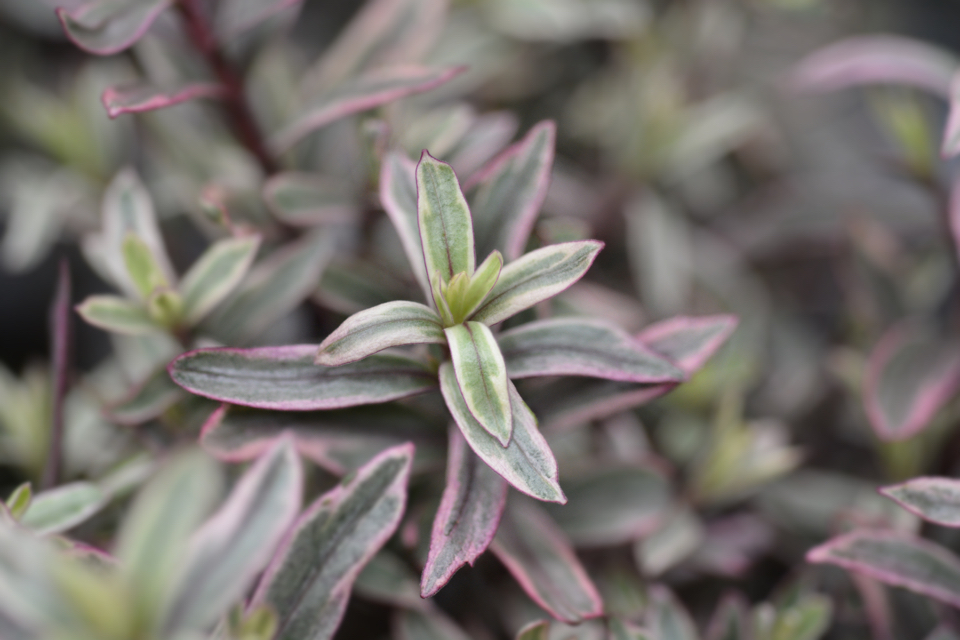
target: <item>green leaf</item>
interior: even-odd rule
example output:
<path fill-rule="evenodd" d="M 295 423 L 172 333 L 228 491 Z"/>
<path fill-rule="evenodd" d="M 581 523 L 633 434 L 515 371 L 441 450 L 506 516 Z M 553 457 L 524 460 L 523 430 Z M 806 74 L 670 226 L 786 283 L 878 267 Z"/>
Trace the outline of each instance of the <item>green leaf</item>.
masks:
<path fill-rule="evenodd" d="M 455 276 L 448 287 L 445 297 L 451 312 L 453 323 L 458 324 L 464 322 L 480 305 L 495 285 L 499 277 L 504 259 L 498 251 L 493 251 L 477 269 L 472 277 L 467 278 L 465 273 L 460 280 L 463 284 L 460 291 L 453 291 L 453 286 L 459 275 Z"/>
<path fill-rule="evenodd" d="M 134 614 L 144 628 L 156 628 L 159 613 L 166 605 L 170 596 L 170 588 L 181 572 L 181 560 L 186 551 L 189 537 L 204 518 L 220 495 L 221 476 L 215 463 L 199 450 L 192 450 L 171 460 L 138 495 L 119 532 L 116 547 L 116 555 L 135 597 Z"/>
<path fill-rule="evenodd" d="M 652 640 L 652 637 L 645 631 L 617 618 L 611 618 L 609 622 L 610 634 L 610 640 Z M 737 640 L 745 640 L 738 636 Z"/>
<path fill-rule="evenodd" d="M 204 628 L 213 622 L 234 602 L 240 599 L 269 560 L 274 549 L 298 514 L 301 502 L 302 473 L 299 459 L 290 440 L 285 438 L 258 460 L 241 478 L 224 504 L 193 537 L 177 592 L 166 619 L 166 632 Z"/>
<path fill-rule="evenodd" d="M 128 275 L 143 298 L 148 298 L 156 289 L 170 286 L 168 282 L 146 243 L 132 232 L 128 232 L 122 244 L 122 250 Z"/>
<path fill-rule="evenodd" d="M 475 259 L 473 230 L 469 207 L 462 193 L 456 176 L 449 165 L 434 158 L 425 150 L 416 169 L 419 230 L 427 274 L 439 273 L 442 284 L 447 284 L 459 272 L 472 276 L 475 269 Z"/>
<path fill-rule="evenodd" d="M 510 441 L 512 430 L 512 416 L 505 364 L 495 338 L 488 327 L 477 322 L 469 322 L 444 329 L 450 350 L 456 380 L 468 409 L 476 420 L 505 447 Z"/>
<path fill-rule="evenodd" d="M 517 632 L 516 640 L 549 640 L 550 622 L 547 620 L 537 620 L 526 625 Z"/>
<path fill-rule="evenodd" d="M 552 245 L 529 253 L 503 267 L 498 280 L 485 301 L 473 315 L 472 319 L 491 326 L 559 293 L 579 280 L 590 267 L 597 254 L 603 246 L 601 242 L 589 240 Z"/>
<path fill-rule="evenodd" d="M 119 402 L 104 409 L 105 414 L 109 417 L 110 421 L 129 426 L 141 424 L 160 415 L 177 402 L 185 397 L 183 390 L 173 383 L 165 367 L 161 367 L 153 373 L 128 396 Z"/>
<path fill-rule="evenodd" d="M 192 393 L 216 400 L 252 407 L 292 411 L 339 408 L 385 402 L 429 390 L 436 387 L 436 376 L 427 365 L 408 357 L 396 354 L 376 354 L 358 362 L 338 367 L 327 367 L 313 364 L 317 348 L 314 344 L 248 349 L 206 349 L 188 352 L 170 364 L 170 374 L 175 382 Z"/>
<path fill-rule="evenodd" d="M 29 508 L 33 497 L 31 485 L 28 481 L 17 487 L 8 498 L 5 504 L 11 515 L 15 520 L 20 520 L 24 514 Z"/>
<path fill-rule="evenodd" d="M 316 288 L 323 270 L 334 251 L 333 236 L 321 231 L 317 231 L 273 254 L 269 258 L 254 266 L 238 288 L 206 318 L 203 325 L 215 337 L 227 344 L 242 344 L 255 337 L 296 307 Z"/>
<path fill-rule="evenodd" d="M 239 285 L 252 263 L 260 243 L 259 235 L 242 238 L 232 238 L 219 241 L 210 247 L 205 252 L 184 276 L 179 289 L 183 299 L 183 319 L 190 325 L 196 324 Z"/>
<path fill-rule="evenodd" d="M 92 325 L 107 331 L 128 335 L 143 335 L 162 331 L 161 327 L 155 323 L 145 309 L 135 303 L 119 297 L 110 295 L 96 295 L 89 297 L 77 307 L 77 311 L 85 321 Z"/>
<path fill-rule="evenodd" d="M 350 479 L 317 499 L 300 518 L 270 563 L 250 605 L 267 604 L 278 614 L 277 640 L 325 640 L 332 637 L 343 615 L 353 582 L 364 566 L 395 531 L 406 505 L 406 490 L 414 446 L 408 444 L 386 450 L 355 473 Z"/>
<path fill-rule="evenodd" d="M 451 414 L 471 448 L 482 460 L 518 490 L 537 499 L 564 504 L 566 499 L 559 485 L 557 462 L 546 441 L 537 429 L 536 418 L 520 397 L 512 383 L 508 381 L 512 413 L 513 433 L 509 444 L 505 447 L 476 421 L 467 406 L 456 380 L 452 364 L 446 361 L 439 369 L 441 391 Z"/>
<path fill-rule="evenodd" d="M 441 320 L 434 311 L 422 304 L 404 301 L 395 301 L 379 305 L 353 315 L 344 322 L 321 343 L 316 359 L 317 365 L 336 366 L 354 362 L 387 348 L 410 344 L 430 343 L 435 344 L 445 344 L 447 340 L 444 334 Z"/>
<path fill-rule="evenodd" d="M 88 482 L 74 482 L 37 494 L 21 519 L 21 523 L 41 535 L 64 532 L 86 520 L 97 512 L 106 504 L 108 496 L 97 486 Z"/>
<path fill-rule="evenodd" d="M 812 594 L 804 597 L 778 611 L 777 616 L 769 636 L 773 640 L 818 640 L 829 628 L 832 615 L 832 603 L 827 597 Z"/>

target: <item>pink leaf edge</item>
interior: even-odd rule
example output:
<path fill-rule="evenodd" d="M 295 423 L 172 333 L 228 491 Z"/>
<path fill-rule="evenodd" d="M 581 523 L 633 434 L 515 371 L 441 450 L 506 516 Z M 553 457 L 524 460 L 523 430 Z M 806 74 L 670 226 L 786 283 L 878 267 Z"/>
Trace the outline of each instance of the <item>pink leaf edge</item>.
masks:
<path fill-rule="evenodd" d="M 101 100 L 110 118 L 115 118 L 123 114 L 147 112 L 172 106 L 191 100 L 203 98 L 224 98 L 227 90 L 221 85 L 214 83 L 191 83 L 171 91 L 164 91 L 148 85 L 136 84 L 121 86 L 109 87 L 102 92 Z"/>
<path fill-rule="evenodd" d="M 114 45 L 102 48 L 89 47 L 75 37 L 68 24 L 68 20 L 73 20 L 82 23 L 85 14 L 100 3 L 95 0 L 73 8 L 62 7 L 57 8 L 55 12 L 61 24 L 68 39 L 79 48 L 89 53 L 103 56 L 115 54 L 130 47 L 142 37 L 161 13 L 172 4 L 173 0 L 167 0 L 157 3 L 152 10 L 147 13 L 140 24 L 130 35 Z"/>
<path fill-rule="evenodd" d="M 901 507 L 928 522 L 951 528 L 960 528 L 960 524 L 949 522 L 931 517 L 915 506 L 898 498 L 894 493 L 898 489 L 908 487 L 914 490 L 922 491 L 926 488 L 934 488 L 933 485 L 951 485 L 960 496 L 960 480 L 951 478 L 927 476 L 922 476 L 894 485 L 880 487 L 877 491 L 882 495 L 894 501 Z"/>

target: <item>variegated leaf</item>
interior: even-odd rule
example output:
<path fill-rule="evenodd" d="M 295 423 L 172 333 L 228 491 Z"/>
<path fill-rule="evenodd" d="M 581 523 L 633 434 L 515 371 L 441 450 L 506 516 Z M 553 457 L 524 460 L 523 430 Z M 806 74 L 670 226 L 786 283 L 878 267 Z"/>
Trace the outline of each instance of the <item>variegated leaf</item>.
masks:
<path fill-rule="evenodd" d="M 188 391 L 214 400 L 258 408 L 301 411 L 305 410 L 332 409 L 385 402 L 425 391 L 436 386 L 436 377 L 428 366 L 416 360 L 398 354 L 378 354 L 356 363 L 339 367 L 325 367 L 313 363 L 317 347 L 313 345 L 290 346 L 247 349 L 213 348 L 188 352 L 172 362 L 168 370 L 174 381 Z"/>
<path fill-rule="evenodd" d="M 569 375 L 594 377 L 614 380 L 645 383 L 682 381 L 685 376 L 683 372 L 667 360 L 651 351 L 617 327 L 600 320 L 569 318 L 560 318 L 529 323 L 501 334 L 498 339 L 510 378 Z"/>
<path fill-rule="evenodd" d="M 107 502 L 109 496 L 100 488 L 92 483 L 80 481 L 67 484 L 34 495 L 28 508 L 21 519 L 23 525 L 42 535 L 64 532 L 85 521 L 100 510 Z"/>
<path fill-rule="evenodd" d="M 734 315 L 715 315 L 713 316 L 677 316 L 648 326 L 636 335 L 637 339 L 655 352 L 667 358 L 681 369 L 689 376 L 698 371 L 729 337 L 737 327 L 738 321 Z"/>
<path fill-rule="evenodd" d="M 904 508 L 930 522 L 949 527 L 960 527 L 960 480 L 943 477 L 919 477 L 900 484 L 882 488 L 880 492 L 898 503 Z"/>
<path fill-rule="evenodd" d="M 512 383 L 508 382 L 513 419 L 513 434 L 509 444 L 505 447 L 475 420 L 468 408 L 456 380 L 452 364 L 448 362 L 441 365 L 439 372 L 441 389 L 448 408 L 469 445 L 482 460 L 518 490 L 538 499 L 553 502 L 564 503 L 566 499 L 558 483 L 558 472 L 556 460 L 545 440 L 537 428 L 536 418 L 520 397 Z"/>
<path fill-rule="evenodd" d="M 451 356 L 453 368 L 463 398 L 472 416 L 505 447 L 509 443 L 512 431 L 512 415 L 506 367 L 495 338 L 488 327 L 478 322 L 469 322 L 444 329 Z"/>
<path fill-rule="evenodd" d="M 562 532 L 540 507 L 526 500 L 510 500 L 499 530 L 490 548 L 505 565 L 527 594 L 537 603 L 557 619 L 572 625 L 604 614 L 600 595 Z"/>
<path fill-rule="evenodd" d="M 163 331 L 162 327 L 155 323 L 145 309 L 140 305 L 121 297 L 109 295 L 95 295 L 89 297 L 76 308 L 81 317 L 90 324 L 107 331 L 127 335 L 144 335 Z"/>
<path fill-rule="evenodd" d="M 334 248 L 333 237 L 322 231 L 317 231 L 286 247 L 253 267 L 237 289 L 205 319 L 203 326 L 211 334 L 227 344 L 241 344 L 250 340 L 297 306 L 316 288 L 323 270 L 333 253 Z"/>
<path fill-rule="evenodd" d="M 475 267 L 474 235 L 469 207 L 461 191 L 457 177 L 449 165 L 433 158 L 428 152 L 424 151 L 417 166 L 416 175 L 419 235 L 427 274 L 432 278 L 434 274 L 438 274 L 442 283 L 448 283 L 454 275 L 463 272 L 472 277 Z"/>
<path fill-rule="evenodd" d="M 160 13 L 172 4 L 172 0 L 93 0 L 70 9 L 64 7 L 57 10 L 57 14 L 67 35 L 74 44 L 88 52 L 99 55 L 109 55 L 123 50 L 130 46 L 143 36 Z"/>
<path fill-rule="evenodd" d="M 406 489 L 413 453 L 413 446 L 408 444 L 387 450 L 368 463 L 346 482 L 317 499 L 299 519 L 266 570 L 250 606 L 267 605 L 278 615 L 277 640 L 325 640 L 332 637 L 345 610 L 353 582 L 364 566 L 393 533 L 398 525 L 406 503 Z"/>
<path fill-rule="evenodd" d="M 809 562 L 835 565 L 889 585 L 898 586 L 956 607 L 960 605 L 960 560 L 946 548 L 915 536 L 894 531 L 872 530 L 857 530 L 829 541 L 809 551 L 806 558 Z"/>
<path fill-rule="evenodd" d="M 260 236 L 252 236 L 241 238 L 232 238 L 219 241 L 210 247 L 185 274 L 180 285 L 180 292 L 183 298 L 183 312 L 185 321 L 192 325 L 199 321 L 236 288 L 248 271 L 260 244 Z"/>
<path fill-rule="evenodd" d="M 427 301 L 432 300 L 432 292 L 425 266 L 419 228 L 417 200 L 416 164 L 400 152 L 392 151 L 385 154 L 381 163 L 380 182 L 380 200 L 399 236 L 410 265 Z"/>
<path fill-rule="evenodd" d="M 516 640 L 549 640 L 550 624 L 549 620 L 537 620 L 526 625 L 517 632 Z"/>
<path fill-rule="evenodd" d="M 544 121 L 535 126 L 521 141 L 506 150 L 471 178 L 465 189 L 468 193 L 476 187 L 470 198 L 476 237 L 477 254 L 484 255 L 494 250 L 500 250 L 508 262 L 522 255 L 537 215 L 546 195 L 554 154 L 556 127 L 552 121 Z"/>
<path fill-rule="evenodd" d="M 124 114 L 147 112 L 172 106 L 192 100 L 204 98 L 222 98 L 226 93 L 224 87 L 218 84 L 197 82 L 184 84 L 171 89 L 163 89 L 150 84 L 140 83 L 109 87 L 101 94 L 101 100 L 110 118 L 115 118 Z"/>
<path fill-rule="evenodd" d="M 263 189 L 263 198 L 275 216 L 284 223 L 299 227 L 311 227 L 323 224 L 345 223 L 354 220 L 358 212 L 357 196 L 342 181 L 317 175 L 302 173 L 281 173 L 268 180 Z"/>
<path fill-rule="evenodd" d="M 321 343 L 315 360 L 317 364 L 335 366 L 355 362 L 375 353 L 391 347 L 421 343 L 446 344 L 447 340 L 439 316 L 430 308 L 415 302 L 393 301 L 354 314 L 344 322 Z"/>
<path fill-rule="evenodd" d="M 321 95 L 315 102 L 308 106 L 287 125 L 271 137 L 270 144 L 273 150 L 278 153 L 286 151 L 310 133 L 334 121 L 352 114 L 368 110 L 413 94 L 428 91 L 447 82 L 464 71 L 465 67 L 449 67 L 435 68 L 415 66 L 398 66 L 377 69 L 349 81 Z"/>
<path fill-rule="evenodd" d="M 423 598 L 431 597 L 443 587 L 461 566 L 473 563 L 487 548 L 495 535 L 506 503 L 508 483 L 468 449 L 466 442 L 456 426 L 451 426 L 450 433 L 446 484 L 439 508 L 434 519 L 428 558 L 422 575 L 420 593 Z"/>
<path fill-rule="evenodd" d="M 299 459 L 290 440 L 279 443 L 263 456 L 243 475 L 224 504 L 192 537 L 180 583 L 166 616 L 164 626 L 167 633 L 206 627 L 217 619 L 248 590 L 250 583 L 268 562 L 274 549 L 297 515 L 301 507 L 302 473 Z"/>
<path fill-rule="evenodd" d="M 479 309 L 473 314 L 472 319 L 491 326 L 559 293 L 580 279 L 591 266 L 603 243 L 589 240 L 552 245 L 533 251 L 505 265 L 495 286 Z"/>

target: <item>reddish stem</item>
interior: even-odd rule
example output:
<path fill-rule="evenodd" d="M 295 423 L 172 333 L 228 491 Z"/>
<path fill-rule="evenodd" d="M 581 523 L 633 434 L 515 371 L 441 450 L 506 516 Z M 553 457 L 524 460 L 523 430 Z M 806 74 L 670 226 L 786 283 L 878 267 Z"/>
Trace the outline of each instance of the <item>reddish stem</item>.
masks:
<path fill-rule="evenodd" d="M 195 47 L 204 57 L 224 89 L 225 95 L 223 103 L 235 134 L 241 143 L 256 157 L 264 171 L 269 175 L 277 172 L 278 167 L 267 146 L 246 101 L 242 79 L 220 50 L 203 10 L 200 6 L 198 0 L 181 0 L 177 5 L 182 16 L 187 34 Z"/>

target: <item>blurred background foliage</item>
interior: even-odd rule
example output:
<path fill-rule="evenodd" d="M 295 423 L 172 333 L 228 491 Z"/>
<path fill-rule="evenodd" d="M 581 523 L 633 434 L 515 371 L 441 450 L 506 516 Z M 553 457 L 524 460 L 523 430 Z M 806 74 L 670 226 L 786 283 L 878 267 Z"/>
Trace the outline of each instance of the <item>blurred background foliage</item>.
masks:
<path fill-rule="evenodd" d="M 601 315 L 631 332 L 675 315 L 735 314 L 740 324 L 728 343 L 692 380 L 657 402 L 549 432 L 568 494 L 587 496 L 610 461 L 652 469 L 664 488 L 638 505 L 659 515 L 639 538 L 595 546 L 588 530 L 579 545 L 575 517 L 550 510 L 574 540 L 611 613 L 636 620 L 654 605 L 670 611 L 673 595 L 643 587 L 654 578 L 669 586 L 703 629 L 726 593 L 739 591 L 747 600 L 722 600 L 730 611 L 752 605 L 759 638 L 920 638 L 956 614 L 915 595 L 803 563 L 807 549 L 855 523 L 878 523 L 904 531 L 919 531 L 919 521 L 875 493 L 875 487 L 919 475 L 955 475 L 960 457 L 959 406 L 952 397 L 910 438 L 877 438 L 864 407 L 863 391 L 872 352 L 891 328 L 918 316 L 926 323 L 914 334 L 928 345 L 906 373 L 919 376 L 955 345 L 958 302 L 956 249 L 941 217 L 954 164 L 937 158 L 946 105 L 906 88 L 805 95 L 790 83 L 795 64 L 807 53 L 855 33 L 900 33 L 956 50 L 960 2 L 891 0 L 455 0 L 411 59 L 469 68 L 446 85 L 331 124 L 280 156 L 282 168 L 325 175 L 335 206 L 318 215 L 297 207 L 296 185 L 265 182 L 272 172 L 237 143 L 213 102 L 195 101 L 148 113 L 109 118 L 99 100 L 104 88 L 142 76 L 160 84 L 196 69 L 163 19 L 129 52 L 102 59 L 68 44 L 47 0 L 0 0 L 0 212 L 4 224 L 0 252 L 0 486 L 7 491 L 42 476 L 49 437 L 48 312 L 60 256 L 70 261 L 75 301 L 112 289 L 82 257 L 81 238 L 100 228 L 100 202 L 108 184 L 122 167 L 135 167 L 153 199 L 170 262 L 181 274 L 222 231 L 221 205 L 236 224 L 258 228 L 271 248 L 290 238 L 290 227 L 350 226 L 316 264 L 324 274 L 303 303 L 253 331 L 222 329 L 220 343 L 251 345 L 317 342 L 351 312 L 405 295 L 413 283 L 399 244 L 374 198 L 378 169 L 371 148 L 429 149 L 466 175 L 541 119 L 557 122 L 557 160 L 534 242 L 597 238 L 607 243 L 587 279 L 558 298 L 553 313 Z M 74 382 L 67 400 L 65 474 L 72 479 L 102 479 L 120 461 L 195 435 L 212 406 L 158 384 L 148 408 L 124 405 L 182 345 L 112 336 L 76 321 Z M 231 41 L 228 52 L 247 73 L 247 95 L 259 121 L 272 132 L 297 109 L 299 78 L 321 88 L 340 80 L 314 63 L 362 6 L 352 0 L 306 0 L 301 8 Z M 531 619 L 498 568 L 486 557 L 437 596 L 438 603 L 476 638 L 502 637 Z M 340 637 L 384 633 L 388 614 L 362 580 Z M 122 511 L 114 506 L 80 529 L 77 537 L 101 542 Z M 429 526 L 433 508 L 410 508 L 401 538 Z M 414 484 L 417 505 L 436 504 L 437 488 Z M 954 549 L 960 541 L 938 529 L 933 536 Z M 889 601 L 885 623 L 869 608 Z M 792 615 L 808 627 L 783 631 Z M 315 489 L 332 481 L 315 469 Z M 575 637 L 602 637 L 587 625 Z"/>

